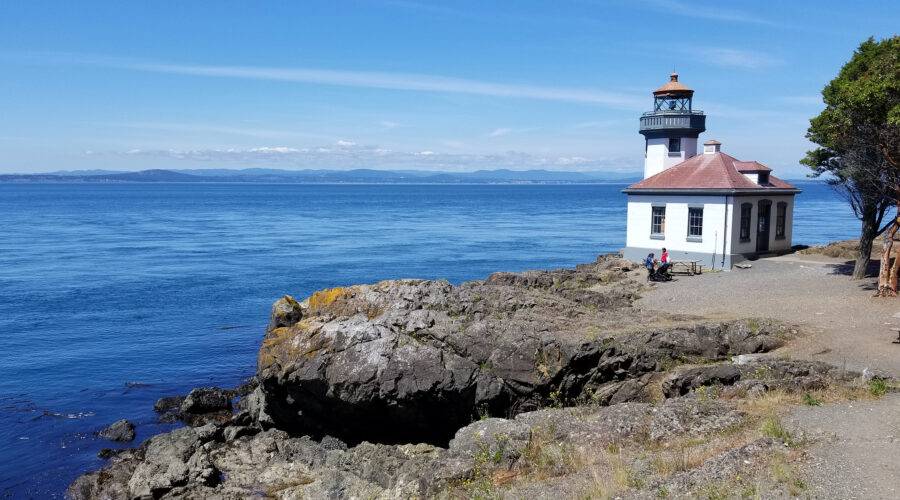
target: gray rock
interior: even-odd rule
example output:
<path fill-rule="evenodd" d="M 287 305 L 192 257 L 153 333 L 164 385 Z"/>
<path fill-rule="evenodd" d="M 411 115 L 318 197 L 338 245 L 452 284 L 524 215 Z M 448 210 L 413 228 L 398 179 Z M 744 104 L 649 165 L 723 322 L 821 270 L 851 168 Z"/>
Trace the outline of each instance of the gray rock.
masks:
<path fill-rule="evenodd" d="M 282 327 L 291 327 L 302 319 L 302 309 L 295 299 L 289 295 L 285 295 L 285 297 L 277 301 L 273 306 L 270 316 L 270 322 L 266 330 L 270 332 Z"/>
<path fill-rule="evenodd" d="M 460 428 L 481 414 L 508 415 L 556 403 L 592 399 L 603 404 L 644 400 L 647 377 L 673 359 L 725 360 L 730 353 L 761 352 L 783 344 L 777 325 L 760 321 L 699 324 L 633 332 L 637 312 L 630 307 L 641 283 L 606 286 L 621 275 L 612 258 L 576 270 L 530 271 L 522 273 L 496 273 L 483 282 L 470 282 L 458 287 L 440 281 L 401 280 L 320 291 L 295 307 L 282 300 L 273 307 L 273 322 L 259 351 L 257 376 L 261 386 L 246 399 L 253 418 L 262 428 L 277 427 L 295 434 L 332 435 L 353 444 L 361 441 L 445 443 Z M 597 336 L 598 325 L 621 326 L 622 331 L 607 329 Z"/>
<path fill-rule="evenodd" d="M 484 281 L 455 286 L 445 282 L 404 280 L 320 291 L 300 304 L 288 296 L 276 302 L 257 362 L 258 385 L 241 400 L 238 414 L 231 414 L 231 398 L 239 392 L 210 388 L 196 389 L 179 404 L 184 420 L 193 425 L 148 439 L 136 449 L 122 451 L 100 471 L 80 477 L 66 492 L 73 498 L 244 498 L 258 494 L 281 498 L 441 498 L 450 486 L 457 487 L 478 478 L 500 478 L 534 468 L 538 451 L 545 481 L 512 485 L 508 495 L 540 498 L 584 496 L 591 478 L 574 469 L 570 458 L 631 443 L 705 436 L 741 423 L 744 416 L 731 401 L 700 398 L 690 390 L 704 384 L 753 384 L 765 390 L 783 383 L 811 386 L 834 375 L 815 364 L 770 363 L 760 376 L 761 364 L 686 370 L 668 381 L 669 399 L 654 407 L 653 383 L 667 366 L 684 362 L 723 361 L 733 354 L 764 352 L 782 344 L 785 336 L 777 325 L 763 321 L 699 322 L 694 318 L 643 312 L 630 307 L 643 283 L 623 279 L 632 265 L 611 255 L 572 270 L 496 273 Z"/>
<path fill-rule="evenodd" d="M 197 414 L 206 413 L 224 410 L 231 410 L 231 401 L 228 397 L 225 391 L 217 387 L 212 387 L 208 388 L 197 388 L 192 390 L 182 403 L 180 410 L 182 414 Z"/>
<path fill-rule="evenodd" d="M 99 432 L 100 436 L 111 441 L 126 442 L 134 440 L 135 436 L 135 426 L 127 420 L 123 419 L 112 424 L 103 430 Z"/>
<path fill-rule="evenodd" d="M 174 396 L 170 397 L 164 397 L 157 400 L 153 407 L 153 411 L 158 412 L 165 412 L 173 410 L 179 410 L 181 407 L 186 397 L 187 396 Z"/>
<path fill-rule="evenodd" d="M 690 369 L 673 374 L 666 378 L 662 384 L 662 392 L 667 397 L 679 396 L 684 395 L 702 386 L 725 385 L 732 385 L 741 378 L 741 370 L 735 365 L 711 365 Z"/>

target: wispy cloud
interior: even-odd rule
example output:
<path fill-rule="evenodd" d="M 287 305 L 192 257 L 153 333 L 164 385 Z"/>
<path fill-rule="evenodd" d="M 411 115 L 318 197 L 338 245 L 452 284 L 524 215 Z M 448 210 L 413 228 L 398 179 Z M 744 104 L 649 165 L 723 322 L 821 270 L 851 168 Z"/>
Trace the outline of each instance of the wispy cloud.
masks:
<path fill-rule="evenodd" d="M 352 169 L 356 168 L 411 169 L 462 171 L 503 168 L 518 169 L 537 168 L 575 170 L 603 170 L 611 167 L 610 160 L 571 156 L 540 155 L 511 151 L 500 154 L 469 154 L 445 153 L 428 150 L 413 152 L 394 151 L 370 145 L 362 145 L 349 141 L 339 141 L 325 146 L 306 148 L 296 148 L 281 146 L 240 149 L 204 149 L 190 150 L 168 149 L 135 149 L 105 154 L 123 157 L 146 157 L 216 163 L 232 162 L 252 165 L 269 164 L 292 168 L 314 168 Z M 102 154 L 93 152 L 94 157 Z"/>
<path fill-rule="evenodd" d="M 227 134 L 251 137 L 268 138 L 283 137 L 288 138 L 292 137 L 301 138 L 316 138 L 322 140 L 334 140 L 334 138 L 326 135 L 301 132 L 289 130 L 264 129 L 233 127 L 207 124 L 187 123 L 147 122 L 91 122 L 90 124 L 108 127 L 167 131 L 171 132 Z"/>
<path fill-rule="evenodd" d="M 382 128 L 390 130 L 401 126 L 400 124 L 392 121 L 388 121 L 387 120 L 379 122 L 379 124 Z"/>
<path fill-rule="evenodd" d="M 667 15 L 674 15 L 693 18 L 729 22 L 773 26 L 778 26 L 782 24 L 745 11 L 730 9 L 723 9 L 716 6 L 690 4 L 673 0 L 642 0 L 634 3 L 650 7 L 657 11 L 661 9 Z"/>
<path fill-rule="evenodd" d="M 646 99 L 642 96 L 592 89 L 513 84 L 476 80 L 438 75 L 303 68 L 258 67 L 252 66 L 223 66 L 167 63 L 77 54 L 44 54 L 44 60 L 67 64 L 75 64 L 168 74 L 276 81 L 363 88 L 463 94 L 505 98 L 542 100 L 589 104 L 632 110 L 642 109 Z"/>
<path fill-rule="evenodd" d="M 784 64 L 783 59 L 752 51 L 729 48 L 694 48 L 690 51 L 699 55 L 703 60 L 709 64 L 717 66 L 749 70 L 753 70 L 770 67 L 780 66 Z"/>
<path fill-rule="evenodd" d="M 494 130 L 488 134 L 488 137 L 497 137 L 509 134 L 512 130 L 509 128 L 499 128 Z"/>
<path fill-rule="evenodd" d="M 625 124 L 627 120 L 617 119 L 612 119 L 608 120 L 604 120 L 583 122 L 572 125 L 572 129 L 579 129 L 606 128 L 610 127 L 621 126 Z"/>

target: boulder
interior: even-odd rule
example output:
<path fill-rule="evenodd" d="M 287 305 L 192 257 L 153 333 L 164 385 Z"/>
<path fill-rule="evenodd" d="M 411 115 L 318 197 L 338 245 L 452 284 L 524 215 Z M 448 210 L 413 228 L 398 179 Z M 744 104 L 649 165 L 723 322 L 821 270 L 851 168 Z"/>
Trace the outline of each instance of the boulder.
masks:
<path fill-rule="evenodd" d="M 127 420 L 121 419 L 99 432 L 100 436 L 111 441 L 126 442 L 134 440 L 135 436 L 135 426 Z"/>
<path fill-rule="evenodd" d="M 158 412 L 166 412 L 174 410 L 179 410 L 187 396 L 172 396 L 170 397 L 164 397 L 157 400 L 153 407 L 153 411 Z"/>
<path fill-rule="evenodd" d="M 741 370 L 735 365 L 712 365 L 685 370 L 671 375 L 664 380 L 661 387 L 664 395 L 670 397 L 684 395 L 702 386 L 725 385 L 735 384 L 741 377 Z"/>
<path fill-rule="evenodd" d="M 297 435 L 334 436 L 351 444 L 362 441 L 446 443 L 459 428 L 481 415 L 511 415 L 553 404 L 592 400 L 603 404 L 645 400 L 644 387 L 652 374 L 675 360 L 723 360 L 732 354 L 762 352 L 784 344 L 778 325 L 762 322 L 686 322 L 684 317 L 654 314 L 654 319 L 667 319 L 670 326 L 635 330 L 635 323 L 646 318 L 630 306 L 643 283 L 626 280 L 609 287 L 623 269 L 603 261 L 574 270 L 532 271 L 521 273 L 495 273 L 486 280 L 454 286 L 442 281 L 400 280 L 324 290 L 296 305 L 285 299 L 277 301 L 257 361 L 258 389 L 247 398 L 246 406 L 262 428 L 276 427 Z"/>
<path fill-rule="evenodd" d="M 208 388 L 197 388 L 192 390 L 182 403 L 180 410 L 182 414 L 199 414 L 231 409 L 231 400 L 223 389 L 216 387 L 210 387 Z"/>
<path fill-rule="evenodd" d="M 283 298 L 278 300 L 273 306 L 270 316 L 270 322 L 266 331 L 272 331 L 281 327 L 291 327 L 302 319 L 302 310 L 299 303 L 289 295 L 285 295 Z"/>

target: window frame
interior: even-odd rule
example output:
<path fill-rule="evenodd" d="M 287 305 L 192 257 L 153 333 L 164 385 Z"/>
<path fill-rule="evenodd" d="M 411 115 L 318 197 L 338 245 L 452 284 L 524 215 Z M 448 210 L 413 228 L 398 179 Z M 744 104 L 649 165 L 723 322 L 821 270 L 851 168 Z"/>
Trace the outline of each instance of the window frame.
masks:
<path fill-rule="evenodd" d="M 665 230 L 666 208 L 665 204 L 655 203 L 651 205 L 651 218 L 650 239 L 665 239 Z M 660 219 L 656 220 L 659 215 Z"/>
<path fill-rule="evenodd" d="M 775 239 L 786 239 L 786 221 L 787 207 L 788 203 L 783 201 L 777 202 L 776 212 Z"/>
<path fill-rule="evenodd" d="M 703 219 L 704 205 L 688 205 L 687 230 L 687 241 L 696 242 L 701 242 L 703 233 Z"/>
<path fill-rule="evenodd" d="M 740 226 L 739 226 L 740 230 L 739 237 L 740 242 L 751 242 L 751 230 L 750 232 L 752 217 L 752 210 L 753 204 L 748 202 L 741 204 Z"/>
<path fill-rule="evenodd" d="M 682 151 L 682 137 L 670 137 L 668 140 L 668 154 L 672 156 L 680 156 Z"/>

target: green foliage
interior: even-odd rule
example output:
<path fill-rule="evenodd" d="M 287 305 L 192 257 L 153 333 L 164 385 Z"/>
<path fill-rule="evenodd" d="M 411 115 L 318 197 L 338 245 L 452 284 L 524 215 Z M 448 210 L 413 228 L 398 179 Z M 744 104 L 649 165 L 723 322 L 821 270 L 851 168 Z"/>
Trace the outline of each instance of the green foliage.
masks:
<path fill-rule="evenodd" d="M 812 406 L 821 406 L 823 402 L 817 398 L 809 392 L 806 392 L 803 398 L 804 404 Z"/>
<path fill-rule="evenodd" d="M 860 250 L 867 263 L 869 254 L 862 250 L 869 249 L 886 210 L 894 203 L 900 184 L 900 35 L 876 42 L 871 38 L 861 44 L 852 57 L 822 92 L 825 109 L 817 116 L 811 119 L 806 137 L 821 147 L 809 152 L 801 162 L 811 168 L 813 177 L 828 175 L 832 184 L 845 195 L 857 216 L 863 223 Z M 854 269 L 854 277 L 861 277 L 861 269 Z"/>
<path fill-rule="evenodd" d="M 840 173 L 843 166 L 840 160 L 850 149 L 868 144 L 878 144 L 884 130 L 900 126 L 900 35 L 876 42 L 871 38 L 861 44 L 850 61 L 845 64 L 838 76 L 823 89 L 822 94 L 826 109 L 810 121 L 807 138 L 823 147 L 808 153 L 803 163 L 811 167 L 816 176 L 826 172 Z"/>
<path fill-rule="evenodd" d="M 868 382 L 868 389 L 871 394 L 876 397 L 880 398 L 886 393 L 888 388 L 886 383 L 883 379 L 879 378 L 875 378 Z"/>
<path fill-rule="evenodd" d="M 787 430 L 777 418 L 770 418 L 765 421 L 761 430 L 762 434 L 767 437 L 771 437 L 777 439 L 790 448 L 800 448 L 803 444 L 803 440 L 797 438 L 794 434 Z"/>

